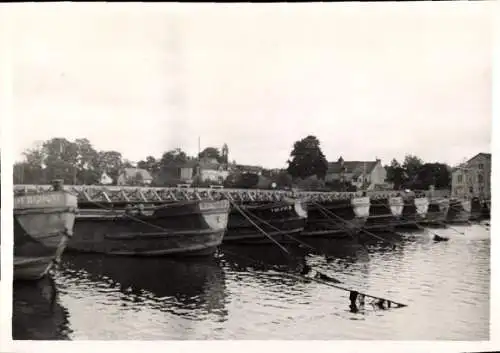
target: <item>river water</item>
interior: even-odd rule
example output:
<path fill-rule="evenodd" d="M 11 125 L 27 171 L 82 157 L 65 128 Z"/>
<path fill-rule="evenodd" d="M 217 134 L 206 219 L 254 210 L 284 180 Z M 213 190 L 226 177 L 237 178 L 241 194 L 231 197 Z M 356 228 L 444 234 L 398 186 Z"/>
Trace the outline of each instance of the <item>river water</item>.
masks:
<path fill-rule="evenodd" d="M 305 283 L 278 272 L 260 263 L 277 265 L 284 269 L 295 266 L 276 245 L 246 246 L 224 246 L 216 258 L 183 260 L 161 259 L 144 259 L 67 253 L 54 277 L 58 295 L 51 301 L 53 290 L 49 279 L 33 284 L 15 284 L 14 289 L 14 308 L 13 329 L 14 339 L 128 340 L 271 339 L 331 340 L 336 339 L 364 340 L 489 340 L 490 231 L 480 224 L 432 231 L 450 236 L 449 242 L 432 242 L 425 233 L 405 233 L 400 236 L 383 235 L 387 240 L 396 243 L 395 248 L 375 239 L 369 239 L 365 248 L 349 240 L 308 240 L 309 244 L 330 256 L 312 255 L 304 256 L 308 263 L 343 282 L 343 286 L 407 304 L 408 307 L 377 310 L 367 303 L 364 310 L 354 313 L 349 310 L 349 293 L 315 282 Z M 296 254 L 305 252 L 292 249 Z"/>

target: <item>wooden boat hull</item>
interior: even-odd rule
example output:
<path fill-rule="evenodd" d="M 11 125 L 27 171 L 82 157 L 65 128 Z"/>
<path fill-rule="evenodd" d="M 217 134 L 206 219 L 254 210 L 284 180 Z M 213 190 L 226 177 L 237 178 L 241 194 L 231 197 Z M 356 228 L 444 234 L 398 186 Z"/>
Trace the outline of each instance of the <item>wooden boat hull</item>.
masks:
<path fill-rule="evenodd" d="M 14 280 L 37 280 L 45 276 L 50 269 L 54 261 L 58 261 L 65 249 L 69 238 L 73 235 L 73 230 L 77 208 L 77 197 L 61 191 L 32 195 L 14 196 Z"/>
<path fill-rule="evenodd" d="M 450 200 L 445 198 L 441 199 L 430 199 L 427 215 L 425 220 L 421 221 L 421 224 L 427 226 L 431 226 L 444 227 L 446 222 L 448 213 L 450 206 Z"/>
<path fill-rule="evenodd" d="M 238 206 L 244 214 L 252 220 L 251 222 L 245 217 L 241 213 L 237 208 L 233 207 L 230 214 L 227 232 L 224 238 L 225 243 L 251 243 L 266 244 L 273 242 L 258 229 L 252 222 L 253 222 L 270 236 L 281 243 L 284 242 L 295 242 L 290 238 L 282 233 L 295 237 L 299 235 L 304 229 L 307 219 L 307 212 L 300 201 L 296 200 L 285 200 L 283 201 L 262 203 L 255 205 L 240 205 Z"/>
<path fill-rule="evenodd" d="M 447 216 L 447 223 L 469 223 L 471 216 L 471 200 L 451 200 L 450 205 Z"/>
<path fill-rule="evenodd" d="M 392 231 L 400 221 L 402 215 L 404 204 L 402 197 L 390 197 L 388 198 L 370 199 L 370 214 L 364 227 L 365 230 L 372 231 Z"/>
<path fill-rule="evenodd" d="M 427 215 L 429 207 L 429 201 L 427 197 L 421 198 L 413 198 L 413 197 L 404 201 L 404 205 L 401 217 L 399 223 L 395 224 L 397 229 L 402 229 L 415 230 L 421 228 L 420 223 L 425 222 L 427 218 Z"/>
<path fill-rule="evenodd" d="M 478 221 L 482 219 L 483 217 L 482 213 L 483 209 L 483 205 L 480 199 L 478 198 L 473 198 L 471 201 L 471 211 L 470 220 L 473 221 Z"/>
<path fill-rule="evenodd" d="M 491 217 L 491 201 L 487 200 L 488 201 L 483 201 L 481 210 L 481 214 L 483 219 L 488 219 L 488 221 Z"/>
<path fill-rule="evenodd" d="M 74 236 L 68 244 L 68 250 L 84 252 L 93 252 L 114 255 L 137 256 L 196 256 L 213 254 L 221 243 L 227 227 L 228 220 L 229 204 L 227 200 L 219 201 L 194 201 L 178 202 L 148 209 L 142 213 L 127 213 L 122 209 L 118 210 L 100 209 L 84 209 L 77 218 Z"/>
<path fill-rule="evenodd" d="M 368 197 L 357 197 L 359 198 L 337 200 L 320 203 L 310 203 L 307 208 L 308 210 L 308 217 L 306 226 L 304 230 L 301 234 L 304 237 L 329 237 L 338 238 L 349 237 L 360 232 L 368 219 L 370 206 L 370 201 Z"/>

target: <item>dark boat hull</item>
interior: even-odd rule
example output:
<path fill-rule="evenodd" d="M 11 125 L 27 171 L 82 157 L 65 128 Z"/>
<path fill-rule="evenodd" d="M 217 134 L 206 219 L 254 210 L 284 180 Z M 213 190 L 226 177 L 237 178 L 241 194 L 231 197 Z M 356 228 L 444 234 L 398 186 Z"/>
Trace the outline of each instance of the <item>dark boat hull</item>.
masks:
<path fill-rule="evenodd" d="M 427 215 L 425 220 L 421 221 L 421 224 L 425 226 L 441 227 L 445 227 L 445 222 L 446 222 L 449 209 L 450 205 L 450 200 L 445 198 L 441 199 L 431 199 L 429 205 Z"/>
<path fill-rule="evenodd" d="M 350 237 L 360 232 L 363 227 L 366 223 L 369 214 L 370 202 L 369 197 L 361 197 L 359 198 L 336 200 L 320 203 L 312 203 L 308 205 L 308 217 L 307 224 L 301 235 L 304 237 L 324 237 L 339 238 Z"/>
<path fill-rule="evenodd" d="M 388 198 L 372 199 L 370 206 L 370 214 L 363 229 L 369 231 L 393 231 L 395 227 L 400 221 L 402 215 L 404 204 L 402 197 L 392 197 Z"/>
<path fill-rule="evenodd" d="M 482 219 L 483 217 L 483 204 L 480 200 L 479 198 L 473 198 L 471 201 L 471 209 L 470 220 L 473 221 L 478 221 Z"/>
<path fill-rule="evenodd" d="M 37 280 L 45 276 L 50 269 L 54 261 L 58 261 L 65 249 L 69 238 L 73 235 L 73 230 L 77 208 L 77 201 L 76 197 L 62 191 L 33 195 L 15 196 L 14 201 L 14 280 Z"/>
<path fill-rule="evenodd" d="M 447 216 L 447 223 L 461 224 L 468 223 L 471 217 L 471 200 L 451 200 L 450 205 Z"/>
<path fill-rule="evenodd" d="M 224 238 L 224 243 L 237 243 L 268 244 L 273 242 L 268 236 L 277 241 L 281 242 L 295 242 L 290 236 L 294 237 L 299 235 L 303 230 L 306 224 L 307 218 L 307 212 L 299 200 L 285 200 L 283 201 L 262 203 L 255 205 L 239 205 L 238 208 L 233 207 L 230 214 L 227 232 Z M 267 233 L 268 237 L 258 229 L 256 225 Z M 247 217 L 253 221 L 250 222 Z M 242 212 L 247 216 L 245 217 Z"/>
<path fill-rule="evenodd" d="M 229 205 L 228 201 L 189 201 L 169 204 L 147 210 L 142 214 L 127 214 L 122 210 L 83 210 L 77 219 L 75 227 L 75 234 L 68 245 L 68 250 L 84 252 L 93 252 L 111 255 L 140 256 L 197 256 L 213 254 L 221 243 L 227 227 Z"/>
<path fill-rule="evenodd" d="M 400 219 L 399 223 L 396 224 L 396 229 L 409 230 L 417 230 L 422 228 L 421 223 L 426 221 L 429 207 L 429 202 L 428 198 L 411 198 L 405 200 L 401 218 Z"/>

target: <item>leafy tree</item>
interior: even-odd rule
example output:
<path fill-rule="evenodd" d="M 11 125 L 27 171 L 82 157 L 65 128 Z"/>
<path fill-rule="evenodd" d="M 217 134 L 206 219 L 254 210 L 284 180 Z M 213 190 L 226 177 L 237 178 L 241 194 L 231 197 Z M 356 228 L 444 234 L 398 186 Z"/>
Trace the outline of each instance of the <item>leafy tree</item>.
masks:
<path fill-rule="evenodd" d="M 402 166 L 406 172 L 410 181 L 414 181 L 416 179 L 418 172 L 422 166 L 423 165 L 423 161 L 419 158 L 416 156 L 409 154 L 407 155 L 406 155 Z"/>
<path fill-rule="evenodd" d="M 276 175 L 272 177 L 273 182 L 275 182 L 277 186 L 277 188 L 288 188 L 292 187 L 293 183 L 293 179 L 292 176 L 285 171 L 282 171 Z"/>
<path fill-rule="evenodd" d="M 259 175 L 254 173 L 244 173 L 239 176 L 239 177 L 236 184 L 236 187 L 246 189 L 255 188 L 259 182 Z"/>
<path fill-rule="evenodd" d="M 433 185 L 438 189 L 447 189 L 451 187 L 451 174 L 449 168 L 446 164 L 438 163 L 425 163 L 420 169 L 417 174 L 414 188 L 423 189 L 429 189 L 430 186 Z"/>
<path fill-rule="evenodd" d="M 137 163 L 137 167 L 143 169 L 148 170 L 152 175 L 156 175 L 160 170 L 160 161 L 158 161 L 152 156 L 148 156 L 147 155 L 146 160 L 142 160 Z"/>
<path fill-rule="evenodd" d="M 399 190 L 403 184 L 403 183 L 407 181 L 407 174 L 405 170 L 399 163 L 395 158 L 391 162 L 390 166 L 386 166 L 385 168 L 387 172 L 387 175 L 386 180 L 394 184 L 394 189 Z"/>
<path fill-rule="evenodd" d="M 65 184 L 72 184 L 76 182 L 78 171 L 78 161 L 79 153 L 77 144 L 71 142 L 64 138 L 54 138 L 44 142 L 42 146 L 42 153 L 44 157 L 43 163 L 46 167 L 45 175 L 48 181 L 55 179 L 63 179 Z"/>
<path fill-rule="evenodd" d="M 292 177 L 304 179 L 315 174 L 319 179 L 324 179 L 328 168 L 328 163 L 320 148 L 320 141 L 314 136 L 311 135 L 299 141 L 295 142 L 294 147 L 291 153 L 291 160 L 287 160 L 288 166 L 287 171 Z"/>
<path fill-rule="evenodd" d="M 94 166 L 100 176 L 104 171 L 116 182 L 117 178 L 118 178 L 119 174 L 123 168 L 123 164 L 122 157 L 121 153 L 116 151 L 100 151 L 97 156 L 94 162 Z"/>
<path fill-rule="evenodd" d="M 161 160 L 160 158 L 159 168 L 162 169 L 168 167 L 166 168 L 173 166 L 178 166 L 184 164 L 188 161 L 188 157 L 184 151 L 183 151 L 179 148 L 166 152 L 163 154 Z"/>
<path fill-rule="evenodd" d="M 308 191 L 319 191 L 324 189 L 325 188 L 325 184 L 324 180 L 318 179 L 317 175 L 313 175 L 311 176 L 301 180 L 299 180 L 297 184 L 300 189 Z"/>
<path fill-rule="evenodd" d="M 212 158 L 216 159 L 218 163 L 223 163 L 224 161 L 218 148 L 212 147 L 208 147 L 206 148 L 198 154 L 198 158 L 200 159 L 207 158 L 211 159 Z"/>

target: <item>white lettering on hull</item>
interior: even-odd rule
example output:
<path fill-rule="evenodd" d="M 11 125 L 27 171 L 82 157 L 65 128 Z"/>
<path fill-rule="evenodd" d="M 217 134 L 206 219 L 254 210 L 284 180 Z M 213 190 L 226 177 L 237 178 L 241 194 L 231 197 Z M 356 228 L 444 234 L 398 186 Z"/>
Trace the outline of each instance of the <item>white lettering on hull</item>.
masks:
<path fill-rule="evenodd" d="M 14 209 L 40 208 L 70 207 L 77 207 L 77 197 L 73 195 L 63 192 L 52 192 L 54 193 L 49 193 L 29 195 L 15 196 L 14 199 Z"/>

